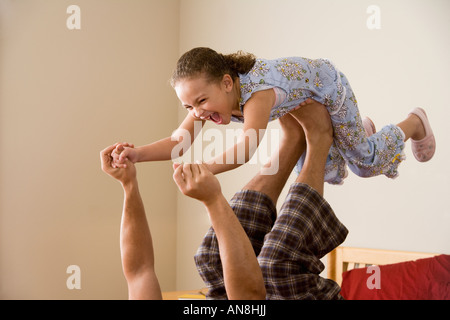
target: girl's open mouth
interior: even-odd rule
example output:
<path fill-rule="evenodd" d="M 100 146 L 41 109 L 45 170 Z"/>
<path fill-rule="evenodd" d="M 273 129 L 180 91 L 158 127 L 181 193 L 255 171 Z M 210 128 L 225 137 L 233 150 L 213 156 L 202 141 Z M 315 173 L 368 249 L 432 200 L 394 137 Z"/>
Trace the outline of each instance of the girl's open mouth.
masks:
<path fill-rule="evenodd" d="M 217 124 L 220 125 L 223 121 L 222 117 L 217 113 L 212 113 L 210 116 L 211 121 L 212 121 Z"/>

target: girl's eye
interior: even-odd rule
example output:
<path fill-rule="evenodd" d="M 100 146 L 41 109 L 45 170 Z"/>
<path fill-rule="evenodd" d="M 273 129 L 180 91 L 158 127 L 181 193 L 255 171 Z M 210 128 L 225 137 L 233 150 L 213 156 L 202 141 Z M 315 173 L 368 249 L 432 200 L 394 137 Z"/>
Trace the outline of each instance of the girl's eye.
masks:
<path fill-rule="evenodd" d="M 205 102 L 206 100 L 207 99 L 202 99 L 198 102 L 201 104 Z"/>
<path fill-rule="evenodd" d="M 188 110 L 192 110 L 192 107 L 190 106 L 186 106 L 184 107 Z"/>

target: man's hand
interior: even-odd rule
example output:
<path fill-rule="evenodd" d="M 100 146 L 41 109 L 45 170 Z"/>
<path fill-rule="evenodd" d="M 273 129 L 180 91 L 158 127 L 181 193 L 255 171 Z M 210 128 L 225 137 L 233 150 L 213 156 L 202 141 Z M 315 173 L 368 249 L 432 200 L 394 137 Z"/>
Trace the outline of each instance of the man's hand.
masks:
<path fill-rule="evenodd" d="M 115 144 L 110 146 L 106 148 L 100 152 L 101 164 L 102 170 L 109 175 L 114 178 L 120 181 L 124 185 L 136 181 L 136 169 L 133 163 L 127 159 L 125 161 L 126 166 L 123 168 L 117 168 L 113 166 L 113 157 L 112 153 L 116 152 L 116 148 L 120 143 Z M 132 145 L 126 144 L 120 144 L 127 147 L 132 147 Z"/>
<path fill-rule="evenodd" d="M 202 163 L 203 164 L 174 164 L 174 171 L 173 178 L 182 193 L 185 195 L 203 202 L 206 206 L 218 200 L 222 195 L 220 183 L 216 177 L 207 169 L 206 165 Z"/>

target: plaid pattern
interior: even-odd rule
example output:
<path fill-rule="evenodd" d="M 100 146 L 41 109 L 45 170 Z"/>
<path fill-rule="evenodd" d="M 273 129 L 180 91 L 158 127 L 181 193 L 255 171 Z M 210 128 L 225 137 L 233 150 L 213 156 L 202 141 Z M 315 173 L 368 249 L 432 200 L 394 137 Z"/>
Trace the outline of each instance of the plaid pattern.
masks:
<path fill-rule="evenodd" d="M 244 228 L 253 246 L 264 276 L 267 294 L 266 299 L 339 299 L 340 288 L 335 282 L 318 276 L 325 269 L 319 259 L 343 242 L 348 232 L 346 228 L 337 218 L 328 203 L 315 190 L 304 184 L 294 183 L 291 187 L 287 197 L 280 211 L 280 215 L 276 219 L 276 209 L 272 201 L 264 194 L 251 190 L 244 190 L 236 193 L 230 202 L 231 206 Z M 209 289 L 208 299 L 227 299 L 224 283 L 218 245 L 214 231 L 211 227 L 205 237 L 195 256 L 195 260 L 199 273 Z"/>
<path fill-rule="evenodd" d="M 250 190 L 244 190 L 236 193 L 230 201 L 230 205 L 237 216 L 246 233 L 249 238 L 257 257 L 263 245 L 265 235 L 270 232 L 276 218 L 276 209 L 272 201 L 265 194 Z M 223 274 L 219 251 L 218 242 L 212 226 L 205 236 L 194 258 L 199 273 L 209 290 L 207 297 L 211 299 L 227 299 L 223 278 Z"/>
<path fill-rule="evenodd" d="M 272 229 L 266 236 L 263 248 L 258 256 L 258 260 L 264 275 L 268 299 L 333 299 L 340 298 L 340 288 L 335 282 L 318 276 L 325 268 L 320 259 L 344 241 L 348 232 L 346 228 L 337 218 L 332 209 L 322 196 L 313 189 L 305 184 L 295 183 L 291 187 L 277 219 Z"/>

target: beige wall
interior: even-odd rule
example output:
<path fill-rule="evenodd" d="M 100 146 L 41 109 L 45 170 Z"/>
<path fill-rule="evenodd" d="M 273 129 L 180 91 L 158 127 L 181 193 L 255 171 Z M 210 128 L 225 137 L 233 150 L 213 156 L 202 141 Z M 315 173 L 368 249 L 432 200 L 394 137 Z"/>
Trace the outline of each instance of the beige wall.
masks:
<path fill-rule="evenodd" d="M 221 1 L 199 0 L 181 0 L 180 17 L 180 47 L 181 53 L 195 46 L 208 46 L 225 53 L 240 50 L 249 51 L 261 57 L 270 58 L 297 55 L 311 58 L 326 57 L 334 61 L 349 79 L 357 97 L 362 115 L 369 115 L 379 128 L 386 124 L 399 122 L 414 107 L 423 106 L 427 109 L 436 135 L 438 149 L 434 159 L 427 164 L 420 164 L 413 157 L 408 143 L 406 149 L 407 160 L 400 167 L 400 178 L 393 180 L 382 177 L 362 179 L 351 173 L 343 186 L 326 186 L 326 197 L 340 218 L 351 231 L 344 245 L 391 249 L 450 253 L 450 212 L 447 202 L 450 186 L 450 174 L 446 167 L 450 152 L 450 138 L 447 121 L 450 116 L 447 95 L 450 84 L 449 78 L 450 26 L 448 15 L 450 5 L 448 1 L 403 0 L 397 1 L 335 0 L 310 1 L 288 0 L 235 0 Z M 208 225 L 208 220 L 202 208 L 194 201 L 179 196 L 178 201 L 177 282 L 180 289 L 203 285 L 191 259 Z M 248 166 L 219 176 L 228 198 L 250 179 L 256 168 Z M 365 23 L 370 16 L 366 11 L 370 5 L 379 5 L 381 12 L 381 30 L 369 30 Z"/>
<path fill-rule="evenodd" d="M 438 151 L 432 162 L 421 164 L 415 161 L 407 144 L 407 161 L 400 166 L 401 176 L 395 180 L 384 178 L 361 179 L 351 174 L 343 186 L 326 186 L 326 196 L 338 215 L 351 231 L 345 245 L 393 249 L 450 253 L 450 214 L 446 201 L 450 186 L 450 175 L 445 162 L 450 156 L 446 119 L 450 117 L 445 94 L 449 87 L 450 28 L 446 14 L 450 8 L 448 0 L 435 0 L 431 6 L 426 0 L 375 1 L 223 0 L 124 1 L 0 0 L 1 45 L 0 50 L 0 232 L 0 299 L 125 299 L 127 290 L 120 266 L 119 233 L 122 194 L 120 185 L 100 171 L 98 153 L 104 146 L 123 140 L 142 145 L 170 134 L 184 114 L 167 80 L 180 54 L 195 46 L 209 46 L 225 53 L 241 49 L 269 58 L 293 55 L 330 58 L 346 73 L 356 93 L 362 114 L 371 116 L 379 128 L 385 124 L 401 120 L 411 108 L 422 105 L 427 108 L 437 137 Z M 204 286 L 193 264 L 193 256 L 209 224 L 205 211 L 197 202 L 180 195 L 171 179 L 171 163 L 138 164 L 141 188 L 154 239 L 157 271 L 163 290 L 184 289 Z M 248 165 L 219 176 L 226 196 L 230 197 L 252 177 L 258 166 Z M 368 30 L 366 8 L 374 3 L 381 8 L 381 30 Z M 81 268 L 81 290 L 68 290 L 66 268 L 73 263 Z M 81 9 L 81 30 L 67 30 L 67 6 L 77 4 Z"/>
<path fill-rule="evenodd" d="M 0 180 L 0 299 L 127 299 L 127 288 L 121 269 L 119 245 L 119 228 L 122 205 L 122 193 L 120 185 L 100 170 L 99 151 L 112 143 L 123 140 L 142 145 L 168 135 L 177 124 L 177 100 L 168 80 L 178 56 L 178 1 L 141 0 L 121 1 L 1 0 L 0 15 L 2 26 L 1 38 L 0 115 Z M 163 290 L 175 290 L 175 272 L 176 206 L 173 200 L 177 191 L 171 179 L 171 163 L 156 163 L 151 165 L 139 165 L 140 186 L 155 240 L 156 266 Z M 66 27 L 67 7 L 75 3 L 81 8 L 81 30 L 70 30 Z M 75 264 L 81 268 L 81 290 L 68 290 L 66 267 Z"/>

